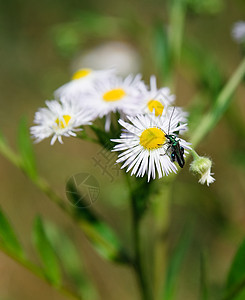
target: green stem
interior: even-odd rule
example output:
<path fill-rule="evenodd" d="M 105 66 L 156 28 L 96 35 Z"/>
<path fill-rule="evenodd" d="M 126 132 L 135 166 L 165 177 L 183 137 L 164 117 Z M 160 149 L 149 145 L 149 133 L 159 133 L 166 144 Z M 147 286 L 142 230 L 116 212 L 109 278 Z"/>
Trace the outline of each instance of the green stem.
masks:
<path fill-rule="evenodd" d="M 2 252 L 17 263 L 26 269 L 37 277 L 44 281 L 50 285 L 51 285 L 41 270 L 35 265 L 25 259 L 20 258 L 12 253 L 10 252 L 1 245 L 0 246 L 0 251 Z M 81 300 L 82 298 L 71 290 L 63 286 L 59 286 L 55 287 L 60 293 L 70 298 L 70 299 L 74 299 Z"/>
<path fill-rule="evenodd" d="M 192 149 L 191 148 L 190 153 L 192 156 L 194 160 L 199 158 L 200 157 L 194 149 Z"/>
<path fill-rule="evenodd" d="M 3 139 L 0 138 L 0 153 L 18 168 L 22 170 L 26 175 L 34 184 L 37 188 L 41 191 L 54 203 L 68 215 L 71 217 L 71 218 L 79 227 L 85 234 L 92 243 L 96 245 L 100 245 L 107 253 L 109 253 L 110 257 L 119 257 L 118 249 L 114 245 L 104 238 L 85 220 L 80 219 L 76 214 L 72 206 L 71 205 L 67 205 L 63 199 L 53 191 L 49 184 L 46 181 L 46 180 L 39 176 L 31 177 L 29 175 L 27 171 L 26 173 L 25 166 L 20 157 L 16 154 L 12 150 Z"/>
<path fill-rule="evenodd" d="M 57 195 L 48 184 L 45 180 L 39 177 L 38 177 L 33 180 L 33 181 L 36 186 L 45 194 L 47 195 L 49 199 L 61 208 L 65 213 L 71 217 L 74 222 L 85 234 L 94 245 L 98 245 L 105 249 L 109 256 L 115 258 L 113 257 L 118 257 L 118 249 L 111 243 L 107 240 L 102 237 L 98 231 L 85 220 L 81 219 L 75 212 L 72 207 L 73 206 L 67 206 L 62 198 Z"/>
<path fill-rule="evenodd" d="M 197 128 L 194 132 L 191 139 L 192 146 L 194 149 L 207 134 L 218 122 L 232 100 L 232 96 L 235 90 L 244 77 L 245 71 L 245 58 L 244 58 L 229 80 L 220 93 L 216 101 L 212 110 L 208 114 L 204 116 Z"/>
<path fill-rule="evenodd" d="M 153 298 L 152 294 L 143 265 L 142 250 L 141 252 L 140 241 L 140 223 L 142 216 L 139 212 L 138 206 L 137 203 L 137 198 L 134 197 L 133 192 L 131 186 L 130 180 L 126 174 L 127 181 L 131 195 L 131 200 L 132 224 L 132 233 L 134 253 L 133 265 L 137 279 L 141 294 L 141 299 L 144 300 L 152 300 Z"/>
<path fill-rule="evenodd" d="M 149 284 L 145 275 L 145 271 L 143 267 L 142 257 L 142 253 L 140 247 L 140 219 L 138 215 L 137 204 L 135 203 L 135 199 L 131 199 L 132 219 L 132 229 L 133 233 L 134 253 L 134 266 L 137 276 L 137 277 L 141 292 L 142 300 L 151 300 L 152 296 L 149 288 Z"/>
<path fill-rule="evenodd" d="M 8 160 L 14 165 L 18 168 L 22 168 L 22 162 L 20 157 L 11 150 L 13 149 L 11 149 L 3 138 L 4 137 L 0 136 L 0 153 Z"/>
<path fill-rule="evenodd" d="M 138 217 L 137 206 L 133 198 L 131 202 L 132 216 L 132 229 L 133 233 L 134 253 L 134 267 L 136 272 L 139 285 L 140 286 L 142 299 L 147 300 L 151 299 L 147 287 L 148 284 L 145 275 L 144 277 L 144 272 L 142 264 L 142 255 L 140 247 L 140 221 Z"/>
<path fill-rule="evenodd" d="M 154 230 L 155 234 L 154 255 L 154 287 L 155 295 L 156 299 L 160 299 L 163 287 L 164 277 L 164 271 L 167 265 L 166 260 L 166 234 L 169 226 L 170 218 L 170 206 L 171 186 L 171 182 L 166 182 L 165 184 L 161 183 L 163 186 L 159 191 L 155 198 L 153 203 L 152 201 L 152 205 L 154 216 L 154 223 L 155 221 Z"/>

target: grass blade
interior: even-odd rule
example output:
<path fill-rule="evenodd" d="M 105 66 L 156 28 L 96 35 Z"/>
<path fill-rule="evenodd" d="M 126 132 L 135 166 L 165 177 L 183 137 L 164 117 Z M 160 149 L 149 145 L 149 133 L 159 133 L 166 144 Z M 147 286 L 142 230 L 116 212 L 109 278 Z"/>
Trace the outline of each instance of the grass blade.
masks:
<path fill-rule="evenodd" d="M 0 240 L 5 248 L 15 255 L 20 258 L 22 258 L 24 257 L 24 253 L 22 248 L 19 242 L 13 229 L 8 220 L 5 216 L 1 209 L 0 210 Z"/>
<path fill-rule="evenodd" d="M 35 220 L 33 230 L 33 239 L 34 245 L 38 253 L 42 263 L 45 275 L 52 285 L 56 286 L 60 286 L 61 284 L 61 272 L 56 253 L 49 240 L 44 229 L 43 221 L 42 221 L 41 217 L 37 217 Z"/>

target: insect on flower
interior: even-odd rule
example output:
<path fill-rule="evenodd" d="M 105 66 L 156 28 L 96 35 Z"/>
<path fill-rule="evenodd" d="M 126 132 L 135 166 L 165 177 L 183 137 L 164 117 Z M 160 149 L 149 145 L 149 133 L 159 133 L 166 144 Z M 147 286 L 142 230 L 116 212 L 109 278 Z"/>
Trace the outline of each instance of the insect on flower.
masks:
<path fill-rule="evenodd" d="M 180 147 L 180 139 L 177 140 L 177 135 L 173 134 L 169 134 L 170 127 L 171 123 L 171 120 L 175 110 L 175 107 L 174 107 L 169 121 L 168 134 L 165 133 L 165 138 L 169 139 L 168 140 L 165 144 L 167 143 L 168 145 L 168 147 L 165 153 L 165 154 L 159 154 L 161 155 L 165 155 L 168 151 L 170 149 L 171 151 L 170 158 L 172 162 L 178 161 L 177 162 L 181 168 L 183 168 L 185 163 L 184 154 L 184 149 L 181 145 Z"/>
<path fill-rule="evenodd" d="M 112 151 L 121 151 L 116 162 L 119 163 L 123 163 L 121 168 L 127 167 L 126 173 L 131 170 L 131 175 L 142 177 L 146 174 L 148 175 L 148 182 L 151 178 L 155 179 L 158 173 L 158 178 L 162 178 L 163 176 L 167 176 L 172 172 L 177 172 L 177 167 L 166 154 L 171 146 L 171 152 L 176 156 L 181 159 L 184 154 L 182 150 L 178 151 L 182 147 L 190 150 L 189 143 L 182 139 L 177 140 L 177 137 L 174 141 L 178 143 L 176 147 L 173 140 L 171 144 L 170 137 L 175 137 L 175 133 L 179 131 L 183 131 L 187 130 L 187 124 L 181 124 L 179 116 L 179 111 L 175 109 L 175 113 L 173 114 L 171 124 L 169 121 L 169 117 L 163 116 L 157 116 L 154 114 L 139 114 L 134 117 L 126 116 L 130 123 L 126 122 L 123 120 L 119 120 L 119 124 L 124 128 L 119 139 L 112 139 L 112 141 L 118 143 Z"/>

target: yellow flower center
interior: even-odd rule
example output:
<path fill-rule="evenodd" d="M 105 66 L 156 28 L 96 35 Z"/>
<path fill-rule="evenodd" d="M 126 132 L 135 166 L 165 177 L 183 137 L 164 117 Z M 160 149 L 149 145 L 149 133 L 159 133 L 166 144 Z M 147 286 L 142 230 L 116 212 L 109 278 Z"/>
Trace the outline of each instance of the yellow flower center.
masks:
<path fill-rule="evenodd" d="M 72 79 L 73 80 L 79 79 L 85 77 L 91 73 L 93 71 L 90 69 L 81 69 L 79 70 L 73 74 Z"/>
<path fill-rule="evenodd" d="M 126 93 L 123 89 L 119 88 L 115 89 L 113 89 L 105 93 L 104 92 L 103 99 L 104 101 L 108 102 L 112 102 L 120 100 L 126 95 Z"/>
<path fill-rule="evenodd" d="M 153 127 L 155 128 L 149 128 L 143 131 L 140 137 L 140 144 L 146 149 L 150 150 L 160 148 L 164 143 L 166 139 L 165 134 L 161 129 L 157 128 Z"/>
<path fill-rule="evenodd" d="M 55 122 L 58 126 L 59 129 L 65 129 L 63 128 L 67 127 L 68 124 L 71 118 L 71 116 L 67 115 L 63 115 L 61 119 L 57 118 L 55 121 Z"/>
<path fill-rule="evenodd" d="M 153 100 L 150 100 L 147 104 L 148 108 L 152 113 L 154 108 L 155 110 L 155 115 L 157 116 L 162 115 L 162 114 L 164 107 L 162 103 L 160 101 L 152 99 Z"/>

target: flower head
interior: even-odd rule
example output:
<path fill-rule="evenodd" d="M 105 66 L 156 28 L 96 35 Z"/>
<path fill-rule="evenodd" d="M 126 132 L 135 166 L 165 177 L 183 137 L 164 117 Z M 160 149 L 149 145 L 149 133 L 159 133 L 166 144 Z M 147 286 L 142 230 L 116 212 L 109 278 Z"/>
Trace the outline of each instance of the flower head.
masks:
<path fill-rule="evenodd" d="M 215 173 L 211 173 L 212 162 L 209 158 L 205 157 L 201 157 L 199 156 L 192 150 L 194 154 L 193 157 L 194 157 L 194 161 L 191 163 L 190 168 L 191 171 L 200 176 L 199 183 L 203 184 L 207 183 L 208 186 L 215 181 L 215 180 L 216 179 L 211 176 Z"/>
<path fill-rule="evenodd" d="M 71 81 L 70 81 L 59 88 L 54 92 L 56 98 L 74 99 L 75 100 L 79 99 L 84 93 L 86 93 L 94 82 L 96 80 L 109 77 L 113 74 L 113 70 L 112 69 L 104 70 L 94 70 L 87 68 L 85 69 L 80 69 L 73 74 Z"/>
<path fill-rule="evenodd" d="M 233 26 L 232 31 L 232 36 L 235 41 L 242 44 L 243 43 L 245 43 L 245 22 L 243 21 L 238 21 L 240 22 L 236 22 Z"/>
<path fill-rule="evenodd" d="M 141 113 L 151 114 L 155 114 L 155 116 L 160 116 L 171 117 L 173 110 L 175 111 L 175 114 L 178 114 L 178 118 L 180 123 L 186 123 L 187 119 L 188 113 L 184 112 L 181 107 L 174 107 L 172 106 L 175 100 L 175 95 L 171 95 L 169 88 L 165 87 L 158 89 L 155 76 L 151 76 L 150 81 L 150 85 L 149 90 L 146 85 L 142 91 L 141 98 L 139 104 Z M 138 110 L 137 110 L 134 115 L 138 114 Z"/>
<path fill-rule="evenodd" d="M 51 145 L 55 144 L 56 138 L 62 144 L 62 136 L 76 136 L 76 131 L 82 130 L 80 126 L 89 124 L 92 119 L 92 114 L 88 111 L 77 107 L 74 103 L 69 101 L 59 102 L 55 100 L 50 101 L 46 101 L 47 108 L 41 108 L 36 112 L 34 120 L 35 126 L 31 127 L 31 133 L 36 142 L 40 142 L 44 139 L 52 136 Z"/>
<path fill-rule="evenodd" d="M 119 119 L 119 122 L 124 128 L 119 140 L 118 138 L 111 141 L 118 143 L 114 148 L 113 151 L 123 151 L 118 155 L 117 163 L 123 163 L 122 168 L 128 167 L 126 171 L 132 170 L 130 174 L 142 177 L 146 174 L 148 175 L 148 182 L 152 176 L 154 180 L 157 172 L 159 178 L 169 174 L 171 172 L 177 172 L 177 167 L 171 160 L 169 156 L 171 156 L 169 144 L 166 134 L 172 134 L 175 136 L 175 131 L 183 130 L 186 126 L 186 124 L 179 125 L 179 120 L 174 113 L 169 127 L 169 118 L 161 116 L 157 116 L 150 114 L 143 115 L 138 115 L 134 117 L 127 117 L 131 124 Z M 178 138 L 179 145 L 185 149 L 190 149 L 189 144 L 182 139 Z"/>
<path fill-rule="evenodd" d="M 106 130 L 108 130 L 110 126 L 110 116 L 111 112 L 118 112 L 122 115 L 129 115 L 136 112 L 138 108 L 139 101 L 144 84 L 141 80 L 141 75 L 137 75 L 136 78 L 130 75 L 123 79 L 117 76 L 112 76 L 104 80 L 96 81 L 84 99 L 80 99 L 82 104 L 85 100 L 87 106 L 93 110 L 96 115 L 100 118 L 107 115 Z"/>
<path fill-rule="evenodd" d="M 142 113 L 155 113 L 156 116 L 162 115 L 166 115 L 169 106 L 172 105 L 175 99 L 175 96 L 170 94 L 170 89 L 166 87 L 158 89 L 157 88 L 156 78 L 155 76 L 151 76 L 150 81 L 150 85 L 149 90 L 145 85 L 145 89 L 142 93 L 141 105 Z"/>

